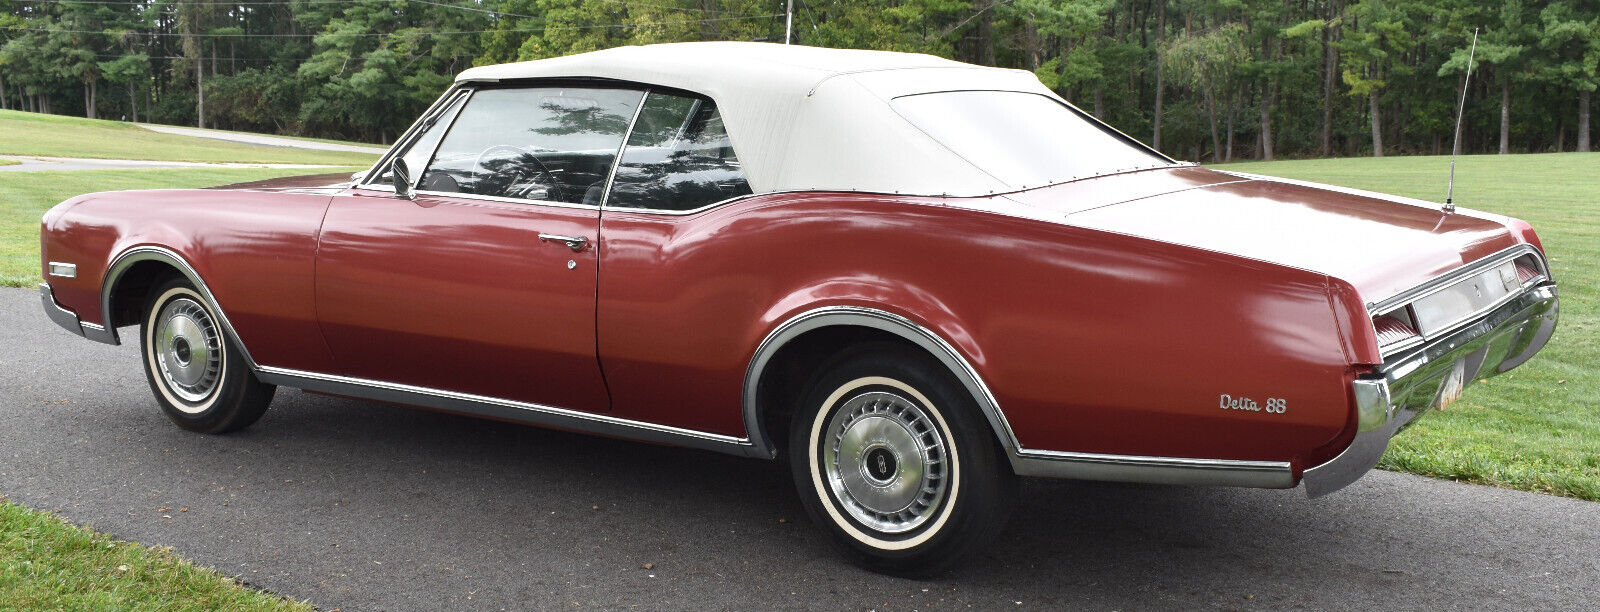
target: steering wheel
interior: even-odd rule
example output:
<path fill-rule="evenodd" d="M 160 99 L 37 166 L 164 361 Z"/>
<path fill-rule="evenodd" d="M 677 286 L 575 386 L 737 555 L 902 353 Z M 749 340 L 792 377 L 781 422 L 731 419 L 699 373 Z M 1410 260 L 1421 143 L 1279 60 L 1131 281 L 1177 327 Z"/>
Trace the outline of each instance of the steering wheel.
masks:
<path fill-rule="evenodd" d="M 552 200 L 558 199 L 555 194 L 559 193 L 560 184 L 553 172 L 541 161 L 522 148 L 513 145 L 498 144 L 487 147 L 479 154 L 469 172 L 475 185 L 480 184 L 479 168 L 483 167 L 486 159 L 496 152 L 509 152 L 517 163 L 516 168 L 509 173 L 503 189 L 509 188 L 529 178 L 542 179 L 537 182 L 546 186 Z M 522 169 L 528 167 L 525 162 L 531 162 L 536 167 L 533 176 L 525 176 Z M 506 197 L 522 197 L 517 194 L 501 193 Z"/>

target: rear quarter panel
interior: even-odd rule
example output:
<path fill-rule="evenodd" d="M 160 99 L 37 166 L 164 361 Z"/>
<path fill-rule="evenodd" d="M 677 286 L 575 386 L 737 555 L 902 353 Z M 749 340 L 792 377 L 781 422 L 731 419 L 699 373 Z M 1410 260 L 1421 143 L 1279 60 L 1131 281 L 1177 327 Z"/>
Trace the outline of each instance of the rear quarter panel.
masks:
<path fill-rule="evenodd" d="M 756 197 L 685 218 L 608 210 L 604 215 L 598 315 L 600 352 L 617 415 L 736 435 L 744 433 L 738 407 L 742 378 L 755 348 L 770 330 L 796 314 L 827 305 L 866 306 L 905 316 L 938 334 L 964 354 L 992 391 L 1024 448 L 1135 455 L 1289 461 L 1338 441 L 1350 421 L 1349 362 L 1330 303 L 1327 276 L 1211 252 L 1097 231 L 940 205 L 944 201 L 849 194 L 790 194 Z M 1286 401 L 1285 413 L 1223 409 L 1221 395 Z"/>

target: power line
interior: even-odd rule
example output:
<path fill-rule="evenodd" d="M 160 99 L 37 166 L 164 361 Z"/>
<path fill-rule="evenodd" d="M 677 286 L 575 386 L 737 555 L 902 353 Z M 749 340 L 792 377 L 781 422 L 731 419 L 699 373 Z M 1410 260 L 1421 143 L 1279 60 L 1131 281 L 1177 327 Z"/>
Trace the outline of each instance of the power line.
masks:
<path fill-rule="evenodd" d="M 270 62 L 289 61 L 304 62 L 316 59 L 339 60 L 366 60 L 369 56 L 334 56 L 324 57 L 318 56 L 302 57 L 263 58 L 225 57 L 220 55 L 215 58 L 219 63 L 231 61 L 246 62 Z M 209 61 L 210 57 L 199 57 L 160 55 L 145 55 L 149 59 L 180 60 L 198 60 Z M 478 55 L 466 55 L 436 56 L 428 55 L 424 56 L 436 59 L 469 59 L 479 57 Z M 95 54 L 95 57 L 105 59 L 117 59 L 131 56 L 114 54 Z"/>
<path fill-rule="evenodd" d="M 557 30 L 622 29 L 648 26 L 683 25 L 783 17 L 781 13 L 773 14 L 700 19 L 613 24 L 575 25 L 548 24 L 543 27 L 531 28 L 449 31 L 373 32 L 340 34 L 344 36 L 367 37 L 383 37 L 416 35 L 465 35 L 491 33 L 531 33 Z M 128 31 L 135 34 L 153 36 L 190 36 L 198 38 L 312 38 L 330 33 L 299 33 L 295 34 L 277 33 L 213 33 L 191 34 L 179 32 L 150 32 Z M 121 33 L 107 30 L 84 30 L 10 27 L 0 31 L 113 35 Z"/>
<path fill-rule="evenodd" d="M 289 2 L 282 0 L 272 1 L 250 0 L 234 2 L 208 0 L 206 1 L 182 2 L 183 6 L 290 6 Z M 156 6 L 155 0 L 69 0 L 74 4 L 103 5 Z M 371 0 L 298 0 L 303 4 L 355 4 Z M 179 4 L 169 3 L 163 6 L 175 7 Z M 62 0 L 54 0 L 47 3 L 58 3 Z"/>
<path fill-rule="evenodd" d="M 287 0 L 246 0 L 235 2 L 215 0 L 182 2 L 185 6 L 291 6 Z M 681 7 L 628 0 L 598 0 L 610 4 L 645 7 L 688 12 L 719 13 L 729 13 L 737 11 L 691 7 Z M 408 2 L 508 17 L 531 18 L 538 18 L 537 16 L 509 13 L 482 8 L 424 0 L 404 0 Z M 155 0 L 70 0 L 76 4 L 105 5 L 155 6 Z M 298 4 L 322 5 L 343 4 L 362 4 L 373 0 L 299 0 Z M 168 4 L 164 6 L 175 7 L 179 4 Z"/>
<path fill-rule="evenodd" d="M 486 9 L 450 4 L 428 1 L 430 0 L 407 0 L 410 2 L 433 6 L 467 11 L 492 15 L 498 17 L 533 18 L 538 19 L 536 16 L 507 13 Z"/>
<path fill-rule="evenodd" d="M 689 12 L 722 13 L 737 12 L 728 10 L 716 9 L 709 9 L 693 7 L 679 7 L 641 2 L 633 0 L 599 0 L 605 3 L 646 7 Z"/>

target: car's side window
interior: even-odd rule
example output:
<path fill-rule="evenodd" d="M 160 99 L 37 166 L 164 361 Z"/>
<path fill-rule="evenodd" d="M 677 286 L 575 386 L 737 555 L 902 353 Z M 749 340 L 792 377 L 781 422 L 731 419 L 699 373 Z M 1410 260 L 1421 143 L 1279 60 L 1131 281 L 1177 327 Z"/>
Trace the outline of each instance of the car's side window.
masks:
<path fill-rule="evenodd" d="M 421 134 L 414 138 L 399 156 L 413 172 L 426 166 L 430 156 L 451 124 L 455 115 L 459 111 L 466 96 L 465 91 L 449 98 L 444 107 L 430 117 Z M 392 186 L 393 182 L 392 164 L 385 167 L 381 176 L 372 183 Z"/>
<path fill-rule="evenodd" d="M 651 92 L 645 100 L 616 172 L 606 204 L 611 207 L 669 211 L 691 210 L 751 192 L 714 102 L 706 98 Z"/>
<path fill-rule="evenodd" d="M 623 89 L 556 87 L 480 89 L 465 104 L 421 176 L 418 191 L 465 194 L 597 205 L 629 124 L 643 96 L 642 91 Z"/>

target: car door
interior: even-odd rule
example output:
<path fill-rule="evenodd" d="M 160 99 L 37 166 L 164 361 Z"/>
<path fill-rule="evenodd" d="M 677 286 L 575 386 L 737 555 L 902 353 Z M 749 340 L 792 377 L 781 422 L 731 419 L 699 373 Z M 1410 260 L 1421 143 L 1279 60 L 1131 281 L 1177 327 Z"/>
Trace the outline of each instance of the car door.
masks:
<path fill-rule="evenodd" d="M 745 433 L 741 413 L 729 408 L 740 403 L 741 382 L 720 377 L 727 372 L 743 373 L 749 355 L 741 343 L 746 321 L 728 317 L 752 306 L 748 297 L 766 286 L 765 278 L 730 274 L 714 260 L 729 251 L 705 247 L 718 241 L 717 235 L 700 230 L 696 217 L 729 200 L 752 193 L 714 100 L 687 92 L 652 90 L 641 107 L 606 198 L 601 230 L 605 253 L 597 306 L 600 351 L 617 416 L 730 435 Z"/>
<path fill-rule="evenodd" d="M 317 260 L 316 302 L 321 329 L 344 376 L 573 410 L 605 412 L 610 404 L 596 352 L 595 319 L 599 201 L 629 124 L 644 93 L 634 89 L 582 87 L 493 87 L 465 93 L 447 101 L 400 156 L 418 179 L 415 200 L 382 189 L 388 174 L 334 198 L 324 221 Z"/>

